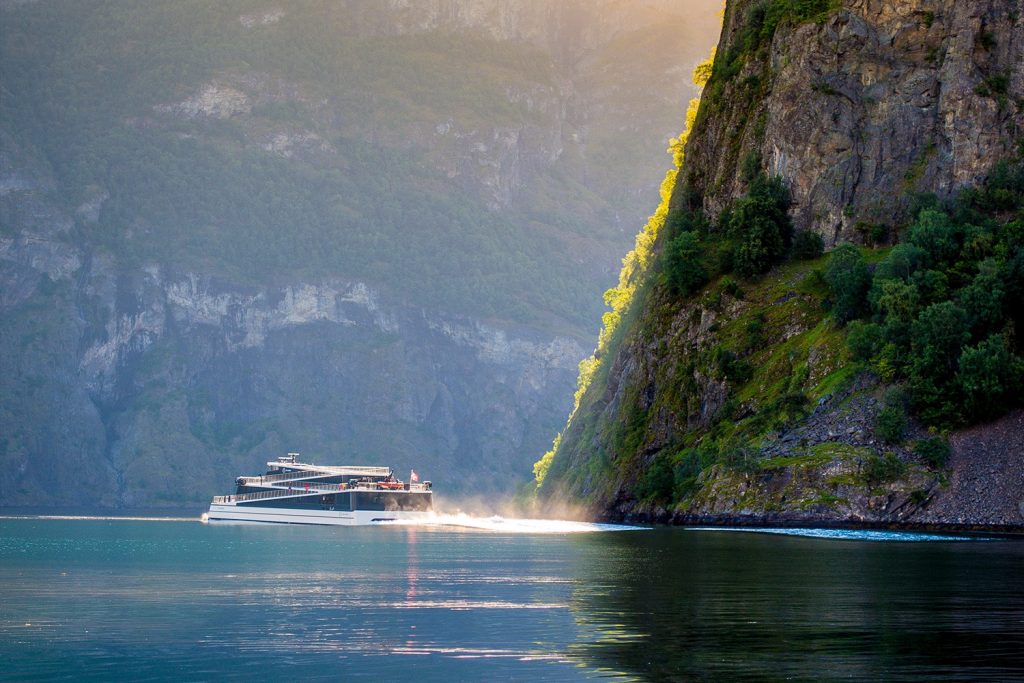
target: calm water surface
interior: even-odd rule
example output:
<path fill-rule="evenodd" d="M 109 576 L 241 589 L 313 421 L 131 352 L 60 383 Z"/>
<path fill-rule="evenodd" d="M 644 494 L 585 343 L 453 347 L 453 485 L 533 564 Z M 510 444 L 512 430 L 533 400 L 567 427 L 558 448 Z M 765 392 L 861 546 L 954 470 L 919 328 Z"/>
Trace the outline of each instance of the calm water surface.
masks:
<path fill-rule="evenodd" d="M 880 542 L 673 529 L 610 533 L 544 534 L 406 527 L 358 528 L 204 525 L 192 522 L 0 519 L 0 680 L 212 680 L 267 679 L 460 681 L 465 680 L 950 680 L 1024 680 L 1024 543 L 1017 541 Z"/>

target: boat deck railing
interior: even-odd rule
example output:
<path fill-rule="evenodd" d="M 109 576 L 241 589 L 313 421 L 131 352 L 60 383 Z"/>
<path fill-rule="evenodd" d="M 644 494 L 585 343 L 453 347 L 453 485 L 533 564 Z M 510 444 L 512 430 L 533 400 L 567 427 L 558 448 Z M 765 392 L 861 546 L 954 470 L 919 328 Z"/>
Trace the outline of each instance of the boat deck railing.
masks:
<path fill-rule="evenodd" d="M 337 476 L 346 476 L 354 478 L 360 476 L 387 476 L 391 471 L 387 468 L 376 467 L 346 466 L 337 467 L 331 466 L 319 466 L 312 465 L 305 469 L 299 469 L 277 474 L 239 477 L 245 485 L 255 485 L 269 483 L 299 480 L 314 478 Z"/>
<path fill-rule="evenodd" d="M 403 487 L 398 489 L 382 487 L 374 482 L 361 482 L 357 487 L 350 487 L 346 484 L 311 484 L 309 488 L 302 487 L 287 487 L 273 486 L 270 490 L 256 492 L 223 496 L 214 496 L 212 503 L 217 504 L 233 503 L 272 498 L 294 496 L 317 495 L 327 493 L 335 493 L 345 491 L 354 491 L 375 492 L 382 491 L 405 492 L 425 492 L 430 490 L 425 483 L 416 483 L 408 485 L 408 489 Z"/>
<path fill-rule="evenodd" d="M 320 470 L 313 470 L 302 472 L 291 472 L 280 474 L 256 476 L 245 476 L 237 478 L 245 485 L 253 485 L 270 484 L 291 481 L 333 476 L 338 476 L 334 473 Z"/>

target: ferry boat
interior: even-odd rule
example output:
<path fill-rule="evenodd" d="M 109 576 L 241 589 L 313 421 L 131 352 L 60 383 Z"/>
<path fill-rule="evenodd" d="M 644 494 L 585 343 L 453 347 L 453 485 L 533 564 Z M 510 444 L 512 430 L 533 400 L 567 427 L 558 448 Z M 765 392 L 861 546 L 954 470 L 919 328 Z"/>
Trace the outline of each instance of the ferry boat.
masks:
<path fill-rule="evenodd" d="M 432 485 L 430 481 L 419 482 L 415 472 L 410 472 L 410 482 L 399 481 L 389 467 L 312 465 L 298 462 L 299 453 L 290 453 L 266 464 L 269 470 L 263 475 L 237 477 L 235 494 L 214 497 L 206 519 L 211 522 L 228 521 L 340 525 L 356 525 L 424 519 L 432 516 Z"/>

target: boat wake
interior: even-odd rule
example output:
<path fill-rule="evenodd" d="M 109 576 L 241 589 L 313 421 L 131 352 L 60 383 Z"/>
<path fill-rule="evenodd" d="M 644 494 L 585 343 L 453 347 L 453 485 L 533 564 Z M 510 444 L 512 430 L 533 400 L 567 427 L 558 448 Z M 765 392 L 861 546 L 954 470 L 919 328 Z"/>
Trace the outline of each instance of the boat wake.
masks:
<path fill-rule="evenodd" d="M 641 530 L 645 527 L 560 520 L 505 518 L 497 515 L 488 517 L 475 516 L 464 513 L 438 514 L 419 520 L 391 520 L 375 522 L 373 526 L 411 526 L 443 530 L 456 528 L 460 529 L 513 534 L 567 534 Z M 0 515 L 0 520 L 5 519 L 52 521 L 116 521 L 193 522 L 208 523 L 207 513 L 197 517 L 90 515 Z"/>
<path fill-rule="evenodd" d="M 507 518 L 500 516 L 480 517 L 462 513 L 455 514 L 437 514 L 421 520 L 401 520 L 382 522 L 378 524 L 393 526 L 412 526 L 445 529 L 455 528 L 491 532 L 518 534 L 565 534 L 644 530 L 645 527 L 560 520 Z"/>

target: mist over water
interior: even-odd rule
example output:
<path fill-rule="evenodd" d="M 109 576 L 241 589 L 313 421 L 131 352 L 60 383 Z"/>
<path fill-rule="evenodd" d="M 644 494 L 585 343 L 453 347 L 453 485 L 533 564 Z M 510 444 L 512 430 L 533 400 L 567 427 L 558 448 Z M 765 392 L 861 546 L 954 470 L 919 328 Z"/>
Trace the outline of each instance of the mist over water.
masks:
<path fill-rule="evenodd" d="M 609 533 L 607 525 L 452 515 L 436 524 L 353 527 L 200 524 L 171 521 L 0 519 L 0 680 L 231 680 L 284 677 L 317 680 L 692 680 L 1009 680 L 1024 673 L 1024 599 L 1019 590 L 1024 544 L 1018 541 L 968 542 L 953 540 L 904 543 L 657 528 L 634 533 Z"/>
<path fill-rule="evenodd" d="M 567 534 L 621 531 L 642 531 L 646 527 L 561 520 L 518 518 L 506 518 L 500 515 L 480 516 L 463 513 L 446 514 L 442 513 L 423 520 L 385 523 L 387 525 L 419 527 L 429 529 L 439 529 L 452 528 L 491 532 L 519 534 Z"/>

